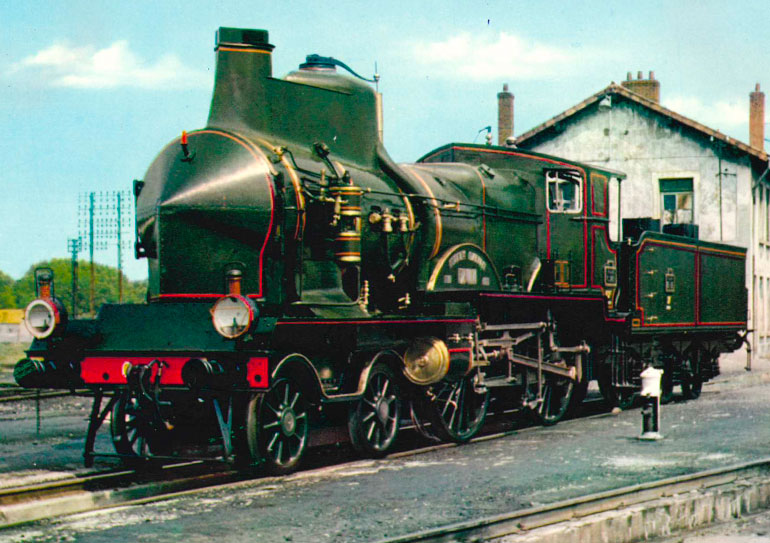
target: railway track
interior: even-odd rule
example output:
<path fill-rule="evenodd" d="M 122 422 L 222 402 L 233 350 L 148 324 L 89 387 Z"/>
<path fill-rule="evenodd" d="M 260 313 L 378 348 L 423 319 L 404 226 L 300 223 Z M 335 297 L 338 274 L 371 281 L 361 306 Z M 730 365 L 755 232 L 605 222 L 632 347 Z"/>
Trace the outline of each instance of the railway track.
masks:
<path fill-rule="evenodd" d="M 65 390 L 52 390 L 28 389 L 13 385 L 3 385 L 0 385 L 0 403 L 7 402 L 23 401 L 39 399 L 59 397 L 71 395 L 73 391 Z"/>
<path fill-rule="evenodd" d="M 220 485 L 238 482 L 253 478 L 251 474 L 230 469 L 228 464 L 197 460 L 158 466 L 153 468 L 151 462 L 144 469 L 100 471 L 66 479 L 8 488 L 0 490 L 0 529 L 55 517 L 163 499 L 180 492 L 200 490 Z M 412 428 L 406 427 L 407 433 L 412 435 L 412 439 L 405 438 L 401 448 L 385 457 L 391 459 L 414 456 L 441 449 L 462 446 L 454 443 L 425 444 L 425 440 Z M 473 439 L 472 442 L 492 440 L 540 427 L 531 423 L 513 430 L 505 413 L 498 413 L 492 420 L 485 433 Z M 307 459 L 305 471 L 309 473 L 336 463 L 342 465 L 359 461 L 356 456 L 336 456 L 337 460 L 329 460 L 334 457 L 317 451 Z M 588 409 L 583 417 L 604 416 Z"/>
<path fill-rule="evenodd" d="M 546 505 L 449 525 L 381 540 L 377 543 L 497 542 L 502 543 L 558 541 L 564 543 L 583 541 L 602 541 L 629 542 L 667 535 L 756 512 L 770 507 L 770 457 L 762 460 L 634 485 Z"/>
<path fill-rule="evenodd" d="M 152 469 L 97 472 L 69 479 L 0 490 L 0 529 L 47 518 L 163 499 L 178 492 L 193 491 L 250 479 L 250 475 L 234 471 L 226 464 L 221 464 L 193 461 L 166 465 Z M 512 430 L 510 420 L 504 412 L 492 416 L 485 432 L 471 441 L 486 441 L 536 429 L 541 427 L 531 424 L 516 425 Z M 404 447 L 385 457 L 391 459 L 418 455 L 440 449 L 459 446 L 451 443 L 427 444 L 413 432 L 414 438 L 405 440 Z M 606 404 L 595 396 L 584 403 L 580 419 L 610 416 Z M 315 459 L 309 458 L 306 466 L 310 471 L 330 465 L 330 456 L 318 454 Z M 429 537 L 415 540 L 436 541 L 453 540 L 434 534 L 417 534 L 416 537 Z M 357 458 L 343 455 L 331 464 L 355 462 Z M 468 527 L 448 527 L 448 534 L 457 528 L 463 533 Z M 567 419 L 559 427 L 572 423 Z M 515 514 L 511 518 L 518 519 L 520 514 Z M 543 515 L 545 511 L 537 511 L 537 515 Z M 409 539 L 396 539 L 395 541 L 409 541 Z"/>
<path fill-rule="evenodd" d="M 244 479 L 245 475 L 235 471 L 212 466 L 199 461 L 163 465 L 151 470 L 118 470 L 91 473 L 69 479 L 0 489 L 0 529 L 35 521 L 59 516 L 103 509 L 155 499 L 171 494 L 235 482 Z"/>

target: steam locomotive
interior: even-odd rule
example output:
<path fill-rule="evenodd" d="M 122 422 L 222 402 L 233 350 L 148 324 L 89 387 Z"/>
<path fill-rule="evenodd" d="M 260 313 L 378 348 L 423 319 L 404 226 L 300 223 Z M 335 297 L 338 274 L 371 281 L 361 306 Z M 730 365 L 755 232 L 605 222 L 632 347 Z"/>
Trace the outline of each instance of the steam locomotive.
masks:
<path fill-rule="evenodd" d="M 491 400 L 531 413 L 543 424 L 553 424 L 584 397 L 588 381 L 597 378 L 604 395 L 615 404 L 627 405 L 639 389 L 641 369 L 649 365 L 664 369 L 664 397 L 679 384 L 687 397 L 698 397 L 703 382 L 718 374 L 718 355 L 740 347 L 746 332 L 745 249 L 701 241 L 677 225 L 661 232 L 650 220 L 625 220 L 622 242 L 609 240 L 609 185 L 626 177 L 620 173 L 538 153 L 488 145 L 450 144 L 432 151 L 413 164 L 396 164 L 383 148 L 380 95 L 339 60 L 315 55 L 282 79 L 273 77 L 267 31 L 220 27 L 216 42 L 216 79 L 207 127 L 181 135 L 162 150 L 141 181 L 136 181 L 136 256 L 149 261 L 148 303 L 104 305 L 94 319 L 68 319 L 63 303 L 55 297 L 53 274 L 45 268 L 36 272 L 38 296 L 26 309 L 26 322 L 36 339 L 14 373 L 22 387 L 87 388 L 94 397 L 84 456 L 92 464 L 96 433 L 108 419 L 115 453 L 127 459 L 174 456 L 192 450 L 282 473 L 295 469 L 309 445 L 339 438 L 342 428 L 358 452 L 377 457 L 391 449 L 405 419 L 436 440 L 468 441 L 482 426 Z"/>

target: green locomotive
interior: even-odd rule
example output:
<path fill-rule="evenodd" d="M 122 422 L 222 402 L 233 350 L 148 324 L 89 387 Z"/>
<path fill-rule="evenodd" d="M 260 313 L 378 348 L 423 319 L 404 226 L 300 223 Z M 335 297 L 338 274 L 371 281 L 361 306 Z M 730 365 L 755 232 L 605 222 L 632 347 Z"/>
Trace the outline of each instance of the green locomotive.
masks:
<path fill-rule="evenodd" d="M 94 396 L 85 452 L 86 463 L 93 462 L 95 435 L 108 416 L 116 454 L 129 458 L 175 456 L 194 449 L 283 473 L 295 468 L 309 445 L 340 437 L 330 429 L 345 429 L 355 449 L 372 456 L 385 454 L 394 443 L 402 421 L 410 415 L 419 431 L 443 440 L 468 441 L 483 425 L 490 399 L 532 412 L 542 423 L 553 424 L 584 396 L 588 380 L 596 377 L 609 399 L 625 405 L 639 387 L 639 373 L 648 363 L 666 369 L 665 392 L 678 383 L 691 398 L 718 370 L 718 355 L 739 347 L 746 327 L 745 249 L 642 229 L 617 244 L 609 238 L 609 184 L 623 174 L 554 157 L 502 147 L 450 143 L 412 164 L 394 164 L 381 144 L 380 96 L 362 79 L 338 73 L 339 61 L 314 55 L 284 79 L 273 78 L 267 31 L 221 28 L 217 34 L 217 74 L 207 128 L 186 133 L 163 149 L 134 189 L 137 200 L 137 256 L 149 260 L 149 291 L 146 305 L 104 305 L 95 319 L 67 319 L 63 306 L 53 295 L 53 277 L 46 269 L 37 273 L 39 296 L 27 309 L 27 322 L 36 339 L 14 372 L 20 385 L 32 387 L 88 388 Z"/>

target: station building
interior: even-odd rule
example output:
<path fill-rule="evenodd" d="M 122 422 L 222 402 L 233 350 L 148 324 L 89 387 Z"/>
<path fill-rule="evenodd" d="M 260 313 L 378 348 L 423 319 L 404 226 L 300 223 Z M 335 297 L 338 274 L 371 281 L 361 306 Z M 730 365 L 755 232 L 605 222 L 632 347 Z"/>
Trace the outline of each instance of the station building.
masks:
<path fill-rule="evenodd" d="M 24 325 L 24 309 L 0 309 L 0 343 L 27 343 L 31 342 L 33 338 Z"/>
<path fill-rule="evenodd" d="M 622 218 L 651 217 L 665 223 L 687 223 L 698 225 L 700 239 L 737 245 L 748 249 L 746 286 L 749 291 L 750 328 L 755 330 L 752 342 L 756 352 L 770 353 L 770 179 L 765 141 L 765 97 L 758 83 L 749 97 L 749 144 L 739 141 L 660 105 L 660 85 L 652 72 L 645 79 L 640 72 L 635 80 L 630 74 L 620 85 L 613 83 L 574 106 L 519 136 L 513 138 L 513 96 L 506 87 L 498 94 L 499 142 L 625 172 L 628 176 L 620 188 L 622 207 L 619 211 Z M 618 186 L 613 184 L 611 191 L 612 207 L 611 230 L 614 240 L 618 235 Z"/>

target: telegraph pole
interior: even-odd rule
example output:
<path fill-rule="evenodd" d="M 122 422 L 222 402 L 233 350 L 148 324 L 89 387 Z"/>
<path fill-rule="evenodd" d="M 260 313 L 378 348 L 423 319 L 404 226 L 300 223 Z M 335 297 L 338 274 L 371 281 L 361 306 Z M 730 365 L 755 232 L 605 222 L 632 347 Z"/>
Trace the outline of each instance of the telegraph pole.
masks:
<path fill-rule="evenodd" d="M 68 249 L 71 253 L 72 283 L 71 293 L 72 297 L 72 316 L 74 319 L 77 315 L 77 300 L 78 278 L 78 254 L 81 249 L 82 244 L 80 236 L 77 238 L 68 238 Z"/>
<path fill-rule="evenodd" d="M 90 291 L 89 302 L 90 312 L 93 313 L 95 308 L 95 274 L 94 255 L 95 251 L 104 251 L 108 249 L 115 243 L 117 248 L 118 288 L 118 301 L 123 302 L 123 282 L 122 265 L 124 244 L 126 236 L 123 230 L 131 227 L 133 207 L 131 203 L 131 193 L 127 191 L 106 191 L 97 193 L 93 192 L 82 193 L 80 197 L 79 216 L 80 238 L 88 247 L 91 267 L 90 272 Z"/>
<path fill-rule="evenodd" d="M 122 304 L 123 298 L 123 286 L 122 263 L 122 245 L 121 241 L 122 235 L 122 222 L 121 220 L 122 216 L 121 207 L 122 193 L 118 192 L 116 196 L 117 198 L 117 209 L 116 218 L 117 226 L 116 230 L 117 236 L 117 249 L 118 289 L 119 297 L 118 302 Z"/>

